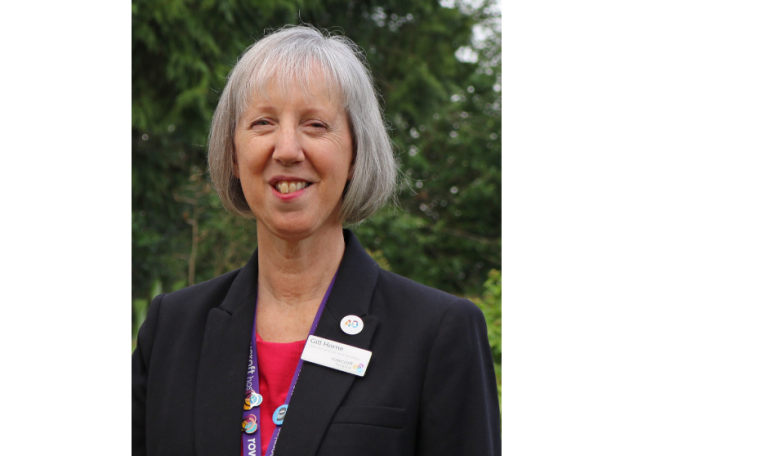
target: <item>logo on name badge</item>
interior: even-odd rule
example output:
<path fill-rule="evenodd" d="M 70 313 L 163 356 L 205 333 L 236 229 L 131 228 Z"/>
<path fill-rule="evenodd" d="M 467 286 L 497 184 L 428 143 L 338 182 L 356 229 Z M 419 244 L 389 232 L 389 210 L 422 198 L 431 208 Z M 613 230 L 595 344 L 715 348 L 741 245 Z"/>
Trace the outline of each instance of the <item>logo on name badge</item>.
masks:
<path fill-rule="evenodd" d="M 350 335 L 355 335 L 359 333 L 363 330 L 364 325 L 362 320 L 360 317 L 353 315 L 348 315 L 342 319 L 340 325 L 343 332 Z"/>
<path fill-rule="evenodd" d="M 353 366 L 354 371 L 358 374 L 362 374 L 364 372 L 365 368 L 365 364 L 361 363 L 358 363 Z"/>
<path fill-rule="evenodd" d="M 243 420 L 242 425 L 242 431 L 248 434 L 253 434 L 258 428 L 257 419 L 254 414 L 250 414 Z"/>
<path fill-rule="evenodd" d="M 250 410 L 254 408 L 259 406 L 263 401 L 263 397 L 259 394 L 254 391 L 250 390 L 246 393 L 244 406 L 244 410 Z"/>
<path fill-rule="evenodd" d="M 288 404 L 284 404 L 282 405 L 276 409 L 273 415 L 273 422 L 277 425 L 282 425 L 288 408 Z"/>

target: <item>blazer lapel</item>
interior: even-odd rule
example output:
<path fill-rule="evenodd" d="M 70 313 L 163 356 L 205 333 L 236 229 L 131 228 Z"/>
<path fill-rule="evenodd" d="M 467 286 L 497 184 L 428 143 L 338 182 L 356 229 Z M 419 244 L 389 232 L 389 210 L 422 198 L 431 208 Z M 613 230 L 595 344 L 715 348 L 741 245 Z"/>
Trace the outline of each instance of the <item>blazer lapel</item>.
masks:
<path fill-rule="evenodd" d="M 378 322 L 377 317 L 368 313 L 370 303 L 378 277 L 379 265 L 368 255 L 352 233 L 345 229 L 345 252 L 337 274 L 337 278 L 317 327 L 315 335 L 365 349 L 370 347 Z M 275 456 L 312 455 L 316 453 L 330 421 L 352 385 L 358 377 L 319 365 L 305 362 L 291 398 L 287 415 L 274 451 Z M 364 330 L 356 335 L 345 334 L 340 327 L 341 319 L 349 314 L 363 318 Z"/>
<path fill-rule="evenodd" d="M 202 344 L 198 369 L 194 411 L 195 445 L 197 454 L 215 456 L 226 454 L 237 455 L 240 451 L 241 426 L 248 354 L 254 315 L 258 269 L 257 251 L 239 272 L 222 304 L 209 312 Z"/>

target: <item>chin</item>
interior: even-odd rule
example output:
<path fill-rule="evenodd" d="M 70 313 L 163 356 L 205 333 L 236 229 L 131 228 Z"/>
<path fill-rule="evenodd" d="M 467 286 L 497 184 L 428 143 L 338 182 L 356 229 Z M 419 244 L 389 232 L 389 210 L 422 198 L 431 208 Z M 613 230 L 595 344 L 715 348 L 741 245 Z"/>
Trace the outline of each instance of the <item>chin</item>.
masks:
<path fill-rule="evenodd" d="M 292 217 L 288 218 L 282 218 L 279 220 L 273 220 L 263 223 L 270 233 L 283 240 L 290 241 L 300 241 L 310 237 L 319 231 L 327 227 L 328 224 L 318 224 L 316 220 L 309 220 L 303 217 Z M 338 227 L 341 229 L 341 222 Z"/>

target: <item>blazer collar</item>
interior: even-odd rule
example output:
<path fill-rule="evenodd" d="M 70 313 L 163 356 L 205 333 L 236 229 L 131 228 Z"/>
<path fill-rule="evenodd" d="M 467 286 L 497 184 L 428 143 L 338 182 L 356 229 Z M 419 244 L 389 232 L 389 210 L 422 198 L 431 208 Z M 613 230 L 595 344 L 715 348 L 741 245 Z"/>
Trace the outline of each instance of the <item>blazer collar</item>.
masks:
<path fill-rule="evenodd" d="M 366 252 L 352 232 L 344 229 L 345 251 L 337 273 L 336 281 L 326 304 L 326 309 L 339 321 L 345 316 L 353 314 L 361 317 L 368 314 L 372 293 L 378 278 L 379 266 Z"/>
<path fill-rule="evenodd" d="M 258 256 L 256 251 L 233 282 L 226 297 L 220 306 L 211 310 L 208 317 L 199 362 L 194 409 L 195 445 L 200 455 L 237 454 L 240 445 L 242 406 L 244 397 L 246 370 L 254 313 L 258 271 Z M 365 349 L 369 348 L 378 323 L 377 317 L 368 313 L 379 271 L 378 265 L 365 251 L 351 231 L 344 230 L 345 250 L 334 284 L 314 335 Z M 291 400 L 274 455 L 315 455 L 331 419 L 357 377 L 328 368 L 310 363 L 304 363 Z M 340 326 L 341 318 L 353 314 L 362 318 L 364 325 L 363 332 L 353 336 L 342 333 Z"/>
<path fill-rule="evenodd" d="M 256 249 L 244 267 L 238 272 L 237 276 L 230 287 L 230 289 L 221 305 L 219 307 L 224 311 L 230 314 L 234 314 L 244 305 L 254 309 L 254 301 L 257 291 L 258 265 L 258 249 Z"/>

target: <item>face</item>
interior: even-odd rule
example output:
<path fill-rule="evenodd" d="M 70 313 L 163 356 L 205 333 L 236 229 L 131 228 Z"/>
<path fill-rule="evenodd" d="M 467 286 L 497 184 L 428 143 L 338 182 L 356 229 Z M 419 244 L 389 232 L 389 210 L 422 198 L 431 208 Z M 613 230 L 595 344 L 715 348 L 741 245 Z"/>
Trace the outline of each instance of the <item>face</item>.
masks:
<path fill-rule="evenodd" d="M 338 96 L 329 90 L 322 78 L 305 95 L 298 85 L 294 84 L 285 97 L 276 87 L 269 87 L 267 99 L 255 96 L 239 120 L 235 132 L 235 174 L 240 180 L 246 200 L 256 217 L 259 229 L 265 228 L 271 233 L 285 240 L 299 240 L 307 238 L 320 231 L 340 229 L 342 224 L 339 220 L 342 193 L 350 174 L 353 153 L 352 136 L 346 114 Z"/>

